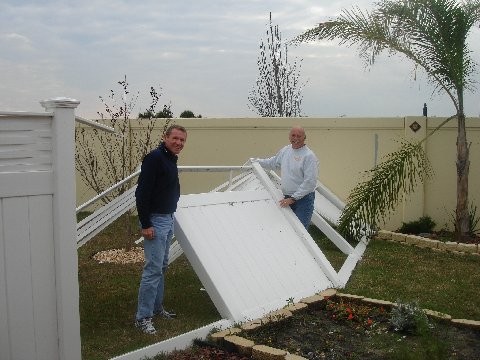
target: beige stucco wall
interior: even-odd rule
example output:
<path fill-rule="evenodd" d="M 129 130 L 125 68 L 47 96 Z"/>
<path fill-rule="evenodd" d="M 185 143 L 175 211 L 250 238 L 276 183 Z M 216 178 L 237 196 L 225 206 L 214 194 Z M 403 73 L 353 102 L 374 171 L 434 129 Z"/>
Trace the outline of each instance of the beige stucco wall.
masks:
<path fill-rule="evenodd" d="M 300 125 L 306 129 L 308 146 L 316 153 L 320 161 L 319 179 L 343 200 L 347 199 L 349 193 L 362 178 L 362 173 L 370 169 L 387 154 L 397 149 L 398 143 L 403 137 L 421 139 L 444 120 L 439 118 L 411 117 L 389 118 L 294 118 L 174 119 L 175 122 L 186 127 L 188 131 L 187 143 L 179 158 L 179 165 L 242 165 L 251 157 L 270 157 L 288 142 L 288 132 L 291 126 Z M 416 220 L 423 215 L 430 215 L 440 228 L 451 223 L 451 215 L 455 208 L 456 186 L 455 156 L 456 152 L 456 122 L 453 120 L 427 141 L 425 147 L 436 174 L 432 180 L 422 186 L 390 217 L 385 225 L 386 229 L 394 230 L 404 221 Z M 471 143 L 470 190 L 470 198 L 479 206 L 480 196 L 479 181 L 480 119 L 468 119 L 468 139 Z M 225 173 L 213 174 L 181 173 L 182 194 L 207 192 L 228 179 Z M 91 195 L 78 182 L 77 191 L 77 203 L 82 203 Z M 132 129 L 136 132 L 142 131 L 139 121 L 132 121 Z M 421 125 L 421 129 L 414 133 L 409 126 L 415 121 Z M 155 133 L 158 138 L 164 122 L 159 119 L 159 125 Z"/>
<path fill-rule="evenodd" d="M 456 143 L 457 127 L 455 121 L 451 121 L 427 141 L 427 152 L 435 172 L 435 177 L 425 185 L 425 213 L 437 220 L 437 225 L 441 227 L 446 223 L 451 224 L 456 204 Z M 477 216 L 480 216 L 480 118 L 467 119 L 467 139 L 470 144 L 469 200 L 478 207 Z M 441 119 L 429 119 L 429 129 L 432 130 L 441 123 Z"/>

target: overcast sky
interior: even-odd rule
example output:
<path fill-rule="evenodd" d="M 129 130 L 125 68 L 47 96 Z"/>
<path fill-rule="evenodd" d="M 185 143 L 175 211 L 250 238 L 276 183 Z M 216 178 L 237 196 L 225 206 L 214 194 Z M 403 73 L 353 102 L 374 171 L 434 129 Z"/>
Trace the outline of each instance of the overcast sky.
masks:
<path fill-rule="evenodd" d="M 121 94 L 118 83 L 126 74 L 132 93 L 140 92 L 136 114 L 148 106 L 150 85 L 162 90 L 161 104 L 171 103 L 174 116 L 187 109 L 206 117 L 252 117 L 256 115 L 248 107 L 248 96 L 258 74 L 256 62 L 259 54 L 258 44 L 264 38 L 270 12 L 285 41 L 354 5 L 366 10 L 374 5 L 370 0 L 346 1 L 304 0 L 133 0 L 115 1 L 99 0 L 67 1 L 1 0 L 0 8 L 0 111 L 42 111 L 39 100 L 62 96 L 80 100 L 77 115 L 89 118 L 98 118 L 97 112 L 105 111 L 98 96 L 108 97 L 110 88 Z M 388 58 L 385 53 L 372 68 L 366 69 L 354 48 L 346 48 L 332 42 L 318 42 L 289 48 L 289 60 L 302 59 L 301 80 L 307 83 L 303 92 L 302 114 L 311 117 L 365 117 L 422 115 L 423 102 L 427 103 L 430 116 L 448 116 L 454 113 L 453 105 L 445 95 L 432 94 L 433 90 L 421 72 L 416 73 L 412 64 L 400 58 Z M 480 116 L 480 88 L 477 95 L 467 94 L 465 104 L 467 116 Z M 475 61 L 480 64 L 480 29 L 475 29 L 470 37 Z"/>

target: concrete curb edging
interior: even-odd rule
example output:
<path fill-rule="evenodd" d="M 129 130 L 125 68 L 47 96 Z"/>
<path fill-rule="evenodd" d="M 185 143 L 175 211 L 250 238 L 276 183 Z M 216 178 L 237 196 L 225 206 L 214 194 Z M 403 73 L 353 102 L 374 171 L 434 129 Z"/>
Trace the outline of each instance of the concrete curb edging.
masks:
<path fill-rule="evenodd" d="M 444 242 L 415 235 L 410 235 L 383 230 L 379 230 L 374 238 L 375 239 L 391 241 L 424 248 L 430 248 L 434 250 L 447 251 L 454 253 L 480 255 L 480 249 L 479 244 L 472 244 L 452 242 Z"/>
<path fill-rule="evenodd" d="M 297 303 L 288 305 L 283 309 L 278 310 L 266 315 L 265 317 L 242 324 L 237 327 L 230 328 L 210 335 L 210 339 L 221 346 L 245 356 L 249 356 L 256 360 L 308 360 L 298 355 L 288 353 L 288 351 L 260 344 L 256 344 L 251 340 L 242 337 L 237 335 L 243 331 L 251 330 L 270 322 L 280 321 L 293 315 L 294 312 L 305 308 L 309 306 L 313 306 L 332 297 L 342 298 L 355 301 L 359 301 L 374 305 L 383 306 L 390 309 L 397 305 L 393 302 L 375 299 L 357 295 L 343 293 L 339 292 L 335 289 L 328 289 L 310 297 L 302 299 Z M 428 317 L 434 318 L 438 320 L 449 322 L 454 326 L 466 326 L 480 329 L 480 321 L 464 319 L 453 319 L 450 315 L 427 309 L 424 309 Z"/>

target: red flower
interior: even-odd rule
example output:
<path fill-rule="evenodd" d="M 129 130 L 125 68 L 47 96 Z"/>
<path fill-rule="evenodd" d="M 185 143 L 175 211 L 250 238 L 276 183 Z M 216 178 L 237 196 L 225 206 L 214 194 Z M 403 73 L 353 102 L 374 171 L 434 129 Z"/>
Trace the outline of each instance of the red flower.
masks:
<path fill-rule="evenodd" d="M 352 318 L 354 317 L 352 313 L 350 313 L 348 317 L 348 320 L 354 319 Z"/>

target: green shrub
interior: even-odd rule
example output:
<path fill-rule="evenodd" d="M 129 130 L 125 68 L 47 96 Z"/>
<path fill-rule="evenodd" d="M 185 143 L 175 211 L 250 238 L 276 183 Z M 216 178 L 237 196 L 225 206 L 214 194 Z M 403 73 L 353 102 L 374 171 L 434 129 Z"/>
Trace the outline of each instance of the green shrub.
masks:
<path fill-rule="evenodd" d="M 477 214 L 477 207 L 474 203 L 473 200 L 470 204 L 468 216 L 469 218 L 469 229 L 468 234 L 471 236 L 476 236 L 480 235 L 480 218 Z M 454 232 L 456 232 L 457 231 L 456 226 L 456 214 L 454 210 L 451 215 L 451 218 L 452 224 L 454 228 Z"/>
<path fill-rule="evenodd" d="M 430 325 L 425 311 L 419 307 L 418 303 L 414 301 L 408 303 L 404 303 L 397 299 L 396 306 L 392 309 L 391 314 L 390 322 L 394 331 L 415 334 L 419 335 L 428 332 Z"/>
<path fill-rule="evenodd" d="M 471 236 L 478 235 L 480 232 L 480 225 L 479 227 L 480 218 L 476 214 L 477 210 L 477 206 L 472 202 L 470 206 L 469 215 L 469 232 Z"/>
<path fill-rule="evenodd" d="M 407 223 L 403 222 L 401 227 L 396 231 L 405 234 L 411 234 L 430 233 L 432 232 L 436 224 L 429 216 L 424 216 L 415 221 L 412 221 Z"/>

